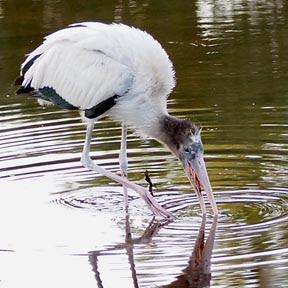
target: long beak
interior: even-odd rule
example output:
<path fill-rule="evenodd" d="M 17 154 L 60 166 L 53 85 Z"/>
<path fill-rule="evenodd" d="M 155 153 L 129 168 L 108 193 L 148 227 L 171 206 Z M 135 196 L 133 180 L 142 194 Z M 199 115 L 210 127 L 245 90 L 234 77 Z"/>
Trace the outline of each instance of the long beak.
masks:
<path fill-rule="evenodd" d="M 214 199 L 213 193 L 207 172 L 205 163 L 204 161 L 203 152 L 199 151 L 197 153 L 192 155 L 190 154 L 186 155 L 182 159 L 182 163 L 186 174 L 191 183 L 195 188 L 197 193 L 201 194 L 201 188 L 203 187 L 208 197 L 210 203 L 212 207 L 214 215 L 218 215 L 218 211 L 216 203 Z"/>

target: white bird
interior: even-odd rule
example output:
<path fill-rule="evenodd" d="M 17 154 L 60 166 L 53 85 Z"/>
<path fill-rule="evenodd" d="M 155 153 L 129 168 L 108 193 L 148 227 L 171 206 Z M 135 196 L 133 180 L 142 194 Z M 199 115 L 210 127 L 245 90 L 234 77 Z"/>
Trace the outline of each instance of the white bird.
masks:
<path fill-rule="evenodd" d="M 21 66 L 21 72 L 16 82 L 20 87 L 16 94 L 28 93 L 37 98 L 41 105 L 51 103 L 65 109 L 79 109 L 87 125 L 86 138 L 81 159 L 82 164 L 87 168 L 102 174 L 122 184 L 124 188 L 124 205 L 127 212 L 128 206 L 127 188 L 134 190 L 143 198 L 154 215 L 166 218 L 172 217 L 171 213 L 164 209 L 145 188 L 132 182 L 127 179 L 127 165 L 126 142 L 127 128 L 133 128 L 140 133 L 157 140 L 168 148 L 181 162 L 188 178 L 194 186 L 203 215 L 206 211 L 201 189 L 204 189 L 212 206 L 214 214 L 218 213 L 212 190 L 206 169 L 203 154 L 203 147 L 200 134 L 201 130 L 196 124 L 170 116 L 167 111 L 167 99 L 175 84 L 173 66 L 166 52 L 156 40 L 146 32 L 121 24 L 106 24 L 94 22 L 84 22 L 71 25 L 44 38 L 43 43 L 30 54 Z M 94 122 L 105 116 L 109 116 L 122 124 L 122 135 L 119 160 L 120 164 L 121 176 L 110 172 L 93 162 L 89 155 Z"/>

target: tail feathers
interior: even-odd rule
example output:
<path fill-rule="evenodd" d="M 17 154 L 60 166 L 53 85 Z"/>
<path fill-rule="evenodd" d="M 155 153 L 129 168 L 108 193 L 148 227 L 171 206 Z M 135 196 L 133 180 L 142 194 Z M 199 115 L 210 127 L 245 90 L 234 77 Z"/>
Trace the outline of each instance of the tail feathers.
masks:
<path fill-rule="evenodd" d="M 16 94 L 19 94 L 28 93 L 35 90 L 31 87 L 29 83 L 27 86 L 21 86 L 16 92 Z M 15 85 L 22 85 L 22 84 L 24 80 L 24 75 L 23 77 L 22 75 L 18 77 L 15 81 Z"/>
<path fill-rule="evenodd" d="M 31 67 L 34 63 L 42 54 L 38 54 L 32 57 L 30 55 L 26 60 L 22 66 L 21 70 L 21 74 L 15 81 L 15 85 L 22 85 L 23 81 L 24 81 L 24 77 L 26 73 Z M 28 93 L 34 90 L 30 85 L 31 84 L 29 84 L 24 87 L 25 86 L 21 86 L 16 92 L 16 94 Z"/>
<path fill-rule="evenodd" d="M 16 91 L 16 94 L 20 95 L 18 94 L 28 93 L 34 91 L 34 88 L 33 88 L 29 86 L 26 87 L 22 86 Z"/>

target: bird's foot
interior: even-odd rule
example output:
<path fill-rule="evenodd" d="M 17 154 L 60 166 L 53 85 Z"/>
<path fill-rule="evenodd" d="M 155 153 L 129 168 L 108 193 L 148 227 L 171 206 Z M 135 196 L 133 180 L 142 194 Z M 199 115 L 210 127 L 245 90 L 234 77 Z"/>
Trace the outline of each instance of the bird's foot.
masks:
<path fill-rule="evenodd" d="M 163 219 L 173 219 L 175 218 L 172 213 L 168 211 L 158 203 L 156 199 L 153 197 L 149 191 L 141 186 L 137 185 L 133 183 L 135 185 L 132 190 L 134 190 L 139 193 L 139 194 L 143 199 L 150 210 L 157 219 L 159 218 Z"/>
<path fill-rule="evenodd" d="M 150 193 L 150 195 L 154 198 L 149 197 L 149 199 L 146 195 L 146 198 L 144 200 L 152 212 L 153 212 L 154 216 L 159 216 L 164 219 L 169 221 L 170 220 L 174 218 L 172 214 L 162 207 L 156 200 L 156 206 L 155 208 L 155 203 L 151 203 L 151 199 L 155 200 L 153 190 L 153 185 L 147 169 L 144 174 L 145 175 L 145 179 L 148 183 L 148 185 L 147 189 Z M 159 211 L 159 207 L 160 205 L 160 210 L 162 211 Z M 166 214 L 164 215 L 163 216 L 163 212 Z M 165 212 L 162 210 L 164 209 L 165 211 Z M 153 210 L 158 210 L 156 211 Z"/>
<path fill-rule="evenodd" d="M 138 185 L 130 181 L 124 177 L 122 177 L 113 173 L 94 163 L 90 157 L 84 153 L 82 156 L 81 161 L 84 167 L 91 170 L 101 174 L 109 178 L 138 193 L 143 199 L 147 205 L 148 207 L 157 218 L 172 219 L 173 219 L 173 215 L 160 205 L 156 200 L 150 193 L 150 192 L 141 186 Z"/>

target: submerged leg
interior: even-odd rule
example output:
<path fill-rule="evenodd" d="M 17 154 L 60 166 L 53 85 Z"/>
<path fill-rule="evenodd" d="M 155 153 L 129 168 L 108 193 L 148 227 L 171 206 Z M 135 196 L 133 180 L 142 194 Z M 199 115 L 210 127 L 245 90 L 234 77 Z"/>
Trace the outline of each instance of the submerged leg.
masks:
<path fill-rule="evenodd" d="M 117 175 L 107 170 L 93 162 L 90 156 L 90 146 L 94 124 L 91 120 L 87 124 L 87 128 L 85 142 L 81 159 L 81 164 L 88 169 L 92 170 L 105 176 L 119 183 L 128 188 L 133 190 L 139 194 L 143 199 L 147 205 L 154 215 L 164 218 L 173 218 L 172 214 L 165 209 L 160 205 L 158 203 L 150 194 L 146 189 L 134 183 L 123 177 Z"/>
<path fill-rule="evenodd" d="M 121 175 L 124 178 L 128 178 L 128 173 L 127 175 L 128 168 L 127 149 L 127 128 L 125 124 L 123 124 L 122 127 L 121 143 L 119 156 L 119 160 Z M 127 188 L 124 184 L 123 186 L 123 190 L 124 204 L 124 210 L 127 214 L 128 210 L 128 205 L 129 207 L 128 198 Z"/>

